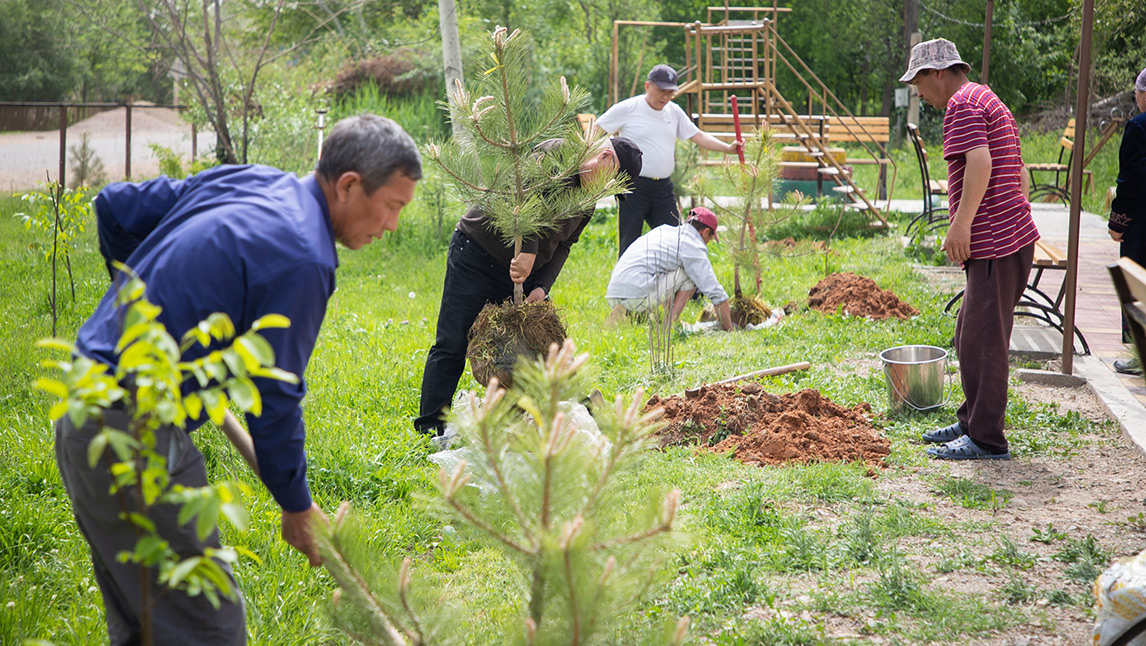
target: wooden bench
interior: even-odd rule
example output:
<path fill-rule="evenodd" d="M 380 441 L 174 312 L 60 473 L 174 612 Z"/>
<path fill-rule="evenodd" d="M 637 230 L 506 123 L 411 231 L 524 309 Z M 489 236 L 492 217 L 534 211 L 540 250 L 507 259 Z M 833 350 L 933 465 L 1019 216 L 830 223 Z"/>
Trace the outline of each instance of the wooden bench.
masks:
<path fill-rule="evenodd" d="M 1064 202 L 1070 202 L 1070 185 L 1071 166 L 1073 158 L 1073 141 L 1075 137 L 1075 119 L 1071 118 L 1068 122 L 1060 139 L 1060 149 L 1057 162 L 1028 164 L 1026 166 L 1030 179 L 1030 197 L 1031 201 L 1044 197 L 1054 197 Z M 1093 179 L 1091 171 L 1083 169 L 1085 190 L 1089 193 Z M 1040 181 L 1045 175 L 1053 175 L 1053 180 L 1048 179 Z"/>
<path fill-rule="evenodd" d="M 1033 273 L 1014 311 L 1015 316 L 1030 317 L 1042 322 L 1057 330 L 1061 335 L 1064 331 L 1064 316 L 1060 308 L 1065 297 L 1066 283 L 1065 278 L 1061 283 L 1057 294 L 1053 299 L 1043 291 L 1040 285 L 1043 273 L 1048 270 L 1066 270 L 1068 265 L 1068 256 L 1056 246 L 1048 241 L 1040 238 L 1035 244 L 1032 266 Z M 1076 325 L 1074 333 L 1082 349 L 1082 354 L 1090 355 L 1090 348 L 1084 336 Z M 963 298 L 963 289 L 948 302 L 945 311 L 949 312 Z"/>

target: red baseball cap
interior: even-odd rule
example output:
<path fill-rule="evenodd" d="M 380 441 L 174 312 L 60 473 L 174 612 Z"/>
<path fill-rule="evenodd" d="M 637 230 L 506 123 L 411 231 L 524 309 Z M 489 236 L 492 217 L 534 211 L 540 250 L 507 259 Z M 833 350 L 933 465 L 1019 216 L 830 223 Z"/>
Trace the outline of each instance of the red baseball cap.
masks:
<path fill-rule="evenodd" d="M 718 225 L 715 213 L 711 210 L 705 207 L 695 207 L 689 211 L 688 222 L 696 221 L 712 230 L 714 235 L 714 239 L 718 241 L 717 229 Z"/>

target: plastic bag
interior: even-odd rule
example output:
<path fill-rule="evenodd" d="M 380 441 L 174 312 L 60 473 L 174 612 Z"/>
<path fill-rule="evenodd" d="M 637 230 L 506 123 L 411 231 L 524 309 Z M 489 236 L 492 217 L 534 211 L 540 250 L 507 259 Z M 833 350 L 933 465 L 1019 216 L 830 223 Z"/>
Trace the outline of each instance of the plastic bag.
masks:
<path fill-rule="evenodd" d="M 1094 585 L 1096 623 L 1093 634 L 1093 645 L 1098 646 L 1109 646 L 1128 629 L 1146 618 L 1146 550 L 1136 556 L 1121 559 L 1099 576 Z M 1146 646 L 1146 635 L 1140 635 L 1128 643 L 1128 646 Z"/>
<path fill-rule="evenodd" d="M 588 445 L 600 447 L 602 455 L 606 455 L 612 446 L 609 439 L 601 433 L 595 420 L 587 408 L 578 402 L 565 401 L 559 403 L 558 407 L 566 416 L 566 428 L 574 429 L 576 438 Z M 451 421 L 447 423 L 439 444 L 446 449 L 429 455 L 428 459 L 438 465 L 448 473 L 452 473 L 463 459 L 469 466 L 475 464 L 480 458 L 478 451 L 472 447 L 448 448 L 455 442 L 458 435 L 458 426 Z M 470 408 L 470 399 L 467 392 L 460 392 L 455 398 L 452 408 L 460 417 L 468 416 Z M 493 492 L 496 488 L 494 484 L 471 477 L 466 485 L 478 487 L 484 495 Z M 510 456 L 505 467 L 509 472 L 525 468 L 520 459 L 514 460 L 514 456 Z M 473 476 L 473 471 L 466 469 Z"/>

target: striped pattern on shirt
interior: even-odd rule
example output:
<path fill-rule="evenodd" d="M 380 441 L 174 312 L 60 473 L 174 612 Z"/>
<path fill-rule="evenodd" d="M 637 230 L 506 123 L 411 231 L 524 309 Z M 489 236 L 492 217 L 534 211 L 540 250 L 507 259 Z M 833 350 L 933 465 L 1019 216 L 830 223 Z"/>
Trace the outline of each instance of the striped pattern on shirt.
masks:
<path fill-rule="evenodd" d="M 943 126 L 944 157 L 948 164 L 949 202 L 951 218 L 958 212 L 966 166 L 966 153 L 979 147 L 988 146 L 992 161 L 991 176 L 985 194 L 972 223 L 970 252 L 972 258 L 988 259 L 1007 256 L 1036 241 L 1040 237 L 1031 215 L 1030 204 L 1022 193 L 1021 179 L 1024 168 L 1016 122 L 1011 112 L 987 86 L 967 82 L 952 96 L 947 105 Z"/>

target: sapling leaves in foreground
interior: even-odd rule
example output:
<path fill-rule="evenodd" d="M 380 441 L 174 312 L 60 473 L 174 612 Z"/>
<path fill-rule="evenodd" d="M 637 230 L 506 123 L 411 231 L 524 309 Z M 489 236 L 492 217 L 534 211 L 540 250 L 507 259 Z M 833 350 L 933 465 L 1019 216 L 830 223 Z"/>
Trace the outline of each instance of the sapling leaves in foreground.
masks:
<path fill-rule="evenodd" d="M 157 570 L 160 590 L 151 590 L 150 581 L 141 588 L 141 633 L 144 643 L 150 643 L 150 618 L 155 600 L 170 589 L 205 598 L 217 608 L 222 598 L 235 600 L 238 593 L 222 565 L 234 562 L 240 552 L 232 548 L 205 548 L 202 554 L 180 555 L 175 552 L 153 522 L 151 513 L 162 505 L 178 505 L 178 524 L 192 526 L 201 542 L 216 530 L 221 516 L 242 532 L 249 523 L 240 495 L 250 492 L 242 483 L 220 482 L 191 488 L 172 482 L 167 457 L 157 449 L 157 429 L 174 426 L 170 433 L 182 433 L 188 421 L 207 417 L 220 424 L 229 404 L 258 416 L 262 403 L 252 376 L 296 382 L 297 376 L 274 367 L 274 352 L 257 330 L 269 327 L 287 327 L 290 321 L 278 314 L 261 318 L 250 330 L 236 337 L 234 325 L 226 314 L 212 314 L 177 342 L 157 319 L 162 310 L 147 299 L 145 284 L 125 266 L 119 265 L 122 282 L 117 292 L 117 304 L 122 308 L 121 337 L 117 344 L 118 362 L 113 374 L 106 365 L 79 355 L 71 344 L 54 338 L 38 342 L 39 347 L 69 353 L 70 359 L 44 361 L 44 366 L 59 372 L 58 378 L 39 378 L 33 385 L 56 399 L 48 414 L 54 422 L 66 415 L 77 429 L 92 421 L 102 427 L 88 446 L 88 467 L 106 469 L 112 477 L 111 495 L 117 496 L 121 506 L 120 518 L 131 525 L 139 537 L 134 550 L 119 553 L 119 561 Z M 104 425 L 107 412 L 114 406 L 128 413 L 130 420 L 125 430 Z M 196 345 L 206 346 L 220 346 L 200 357 L 185 360 L 184 353 Z"/>

